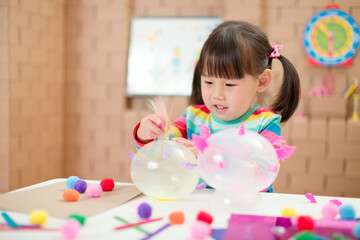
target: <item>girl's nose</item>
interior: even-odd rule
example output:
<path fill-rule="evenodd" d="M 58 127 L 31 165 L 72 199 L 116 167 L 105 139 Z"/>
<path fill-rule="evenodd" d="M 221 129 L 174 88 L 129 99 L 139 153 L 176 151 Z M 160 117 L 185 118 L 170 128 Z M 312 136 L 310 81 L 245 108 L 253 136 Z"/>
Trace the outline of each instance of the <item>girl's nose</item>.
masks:
<path fill-rule="evenodd" d="M 225 100 L 226 97 L 224 91 L 221 87 L 216 87 L 218 88 L 214 89 L 214 93 L 213 91 L 212 97 L 215 99 L 221 100 Z"/>

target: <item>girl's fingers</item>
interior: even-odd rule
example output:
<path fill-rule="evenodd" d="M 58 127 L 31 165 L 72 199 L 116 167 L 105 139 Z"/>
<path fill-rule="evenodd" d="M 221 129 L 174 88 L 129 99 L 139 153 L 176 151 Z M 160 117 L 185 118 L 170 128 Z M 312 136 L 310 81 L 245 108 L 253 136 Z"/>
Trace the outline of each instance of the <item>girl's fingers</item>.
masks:
<path fill-rule="evenodd" d="M 181 144 L 185 146 L 186 147 L 192 147 L 194 146 L 192 141 L 190 140 L 185 139 L 185 138 L 176 137 L 174 138 L 170 139 Z"/>
<path fill-rule="evenodd" d="M 197 159 L 198 157 L 198 150 L 194 147 L 190 147 L 189 150 L 194 154 Z"/>

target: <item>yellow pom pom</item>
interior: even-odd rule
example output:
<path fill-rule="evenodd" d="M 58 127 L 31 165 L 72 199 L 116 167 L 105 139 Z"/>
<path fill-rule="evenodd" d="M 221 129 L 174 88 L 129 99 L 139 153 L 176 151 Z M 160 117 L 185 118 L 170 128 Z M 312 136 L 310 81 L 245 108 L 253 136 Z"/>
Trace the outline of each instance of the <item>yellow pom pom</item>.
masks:
<path fill-rule="evenodd" d="M 283 217 L 296 217 L 297 215 L 297 213 L 295 209 L 291 207 L 287 207 L 283 209 L 282 208 L 281 215 Z"/>
<path fill-rule="evenodd" d="M 38 209 L 30 212 L 30 220 L 32 224 L 39 225 L 44 225 L 47 220 L 48 216 L 48 212 L 44 210 L 40 209 Z"/>

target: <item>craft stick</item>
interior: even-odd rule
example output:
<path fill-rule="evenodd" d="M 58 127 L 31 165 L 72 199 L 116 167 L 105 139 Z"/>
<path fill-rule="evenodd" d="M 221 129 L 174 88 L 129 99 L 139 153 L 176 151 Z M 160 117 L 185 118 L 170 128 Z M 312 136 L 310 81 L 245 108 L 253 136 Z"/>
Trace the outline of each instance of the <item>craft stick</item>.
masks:
<path fill-rule="evenodd" d="M 20 229 L 21 228 L 38 229 L 42 227 L 39 225 L 18 225 Z M 7 224 L 2 224 L 2 225 L 7 227 L 11 227 L 11 225 Z"/>
<path fill-rule="evenodd" d="M 139 226 L 134 226 L 132 227 L 140 231 L 141 232 L 146 233 L 144 234 L 148 234 L 150 233 Z M 114 218 L 126 224 L 127 224 L 131 223 L 129 222 L 124 219 L 117 216 L 114 216 Z"/>
<path fill-rule="evenodd" d="M 140 225 L 156 221 L 162 220 L 164 218 L 156 218 L 154 219 L 148 219 L 138 222 L 134 223 L 130 223 L 122 226 L 116 227 L 115 226 L 115 230 L 119 230 L 131 227 Z"/>
<path fill-rule="evenodd" d="M 6 222 L 13 228 L 19 228 L 19 225 L 16 223 L 15 222 L 6 212 L 2 212 L 2 215 Z"/>
<path fill-rule="evenodd" d="M 155 231 L 156 232 L 151 233 L 144 238 L 140 239 L 142 240 L 146 240 L 149 239 L 159 233 L 164 230 L 170 226 L 171 226 L 171 223 L 169 223 L 167 224 Z"/>

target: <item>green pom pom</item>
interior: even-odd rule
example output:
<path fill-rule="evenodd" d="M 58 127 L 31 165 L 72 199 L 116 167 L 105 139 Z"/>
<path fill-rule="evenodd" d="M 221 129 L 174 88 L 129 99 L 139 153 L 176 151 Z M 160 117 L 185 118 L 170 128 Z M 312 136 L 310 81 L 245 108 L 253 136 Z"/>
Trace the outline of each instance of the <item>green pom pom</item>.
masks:
<path fill-rule="evenodd" d="M 71 214 L 67 217 L 69 218 L 73 218 L 77 220 L 82 226 L 86 223 L 85 222 L 86 217 L 84 215 L 78 214 Z"/>

